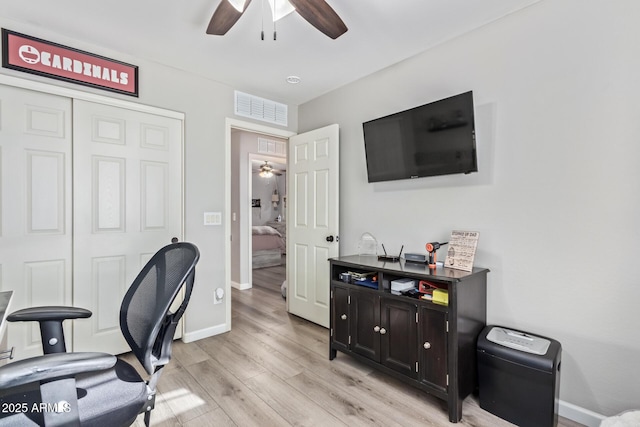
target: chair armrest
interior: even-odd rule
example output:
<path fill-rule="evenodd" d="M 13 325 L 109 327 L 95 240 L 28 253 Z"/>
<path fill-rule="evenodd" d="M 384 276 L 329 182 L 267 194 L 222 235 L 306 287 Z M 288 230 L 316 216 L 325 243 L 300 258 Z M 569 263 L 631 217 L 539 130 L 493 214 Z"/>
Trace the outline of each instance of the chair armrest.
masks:
<path fill-rule="evenodd" d="M 70 377 L 81 373 L 104 370 L 113 367 L 118 359 L 114 356 L 106 353 L 86 352 L 81 353 L 64 353 L 50 354 L 17 361 L 0 367 L 0 389 L 5 389 L 35 382 L 39 382 L 45 380 L 53 380 L 64 377 Z"/>
<path fill-rule="evenodd" d="M 43 306 L 39 307 L 30 307 L 16 311 L 7 316 L 7 320 L 12 322 L 21 321 L 61 321 L 67 319 L 87 318 L 93 315 L 91 311 L 81 308 L 61 306 Z"/>

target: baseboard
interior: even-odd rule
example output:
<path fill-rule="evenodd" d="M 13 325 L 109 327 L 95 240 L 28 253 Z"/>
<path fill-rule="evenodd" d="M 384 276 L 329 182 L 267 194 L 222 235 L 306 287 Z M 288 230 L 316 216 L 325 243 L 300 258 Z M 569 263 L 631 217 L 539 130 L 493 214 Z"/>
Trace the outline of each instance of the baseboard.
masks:
<path fill-rule="evenodd" d="M 248 283 L 242 283 L 242 284 L 232 281 L 231 282 L 231 287 L 232 287 L 239 290 L 244 290 L 252 288 L 252 286 Z"/>
<path fill-rule="evenodd" d="M 213 336 L 223 333 L 227 332 L 231 329 L 226 323 L 224 324 L 218 325 L 211 327 L 191 332 L 187 332 L 183 334 L 182 340 L 184 343 L 188 343 Z"/>
<path fill-rule="evenodd" d="M 589 410 L 567 402 L 559 400 L 558 414 L 563 417 L 589 427 L 599 427 L 602 420 L 607 417 Z"/>

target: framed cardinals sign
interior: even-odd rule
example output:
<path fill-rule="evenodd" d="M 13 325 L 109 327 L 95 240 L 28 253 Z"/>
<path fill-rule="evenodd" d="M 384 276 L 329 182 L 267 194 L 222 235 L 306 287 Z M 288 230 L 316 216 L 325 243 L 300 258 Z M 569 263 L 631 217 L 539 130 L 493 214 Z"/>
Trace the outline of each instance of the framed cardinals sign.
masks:
<path fill-rule="evenodd" d="M 56 79 L 111 91 L 132 96 L 138 96 L 138 67 L 133 65 L 111 59 L 19 33 L 2 28 L 2 67 Z"/>

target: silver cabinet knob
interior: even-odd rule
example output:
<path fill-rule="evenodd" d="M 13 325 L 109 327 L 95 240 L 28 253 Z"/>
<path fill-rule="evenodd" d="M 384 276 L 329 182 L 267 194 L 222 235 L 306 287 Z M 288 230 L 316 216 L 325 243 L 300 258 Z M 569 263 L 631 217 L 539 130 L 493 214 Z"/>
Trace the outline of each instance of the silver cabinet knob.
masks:
<path fill-rule="evenodd" d="M 342 320 L 346 320 L 347 319 L 347 315 L 346 314 L 342 314 L 341 317 Z"/>
<path fill-rule="evenodd" d="M 431 348 L 431 344 L 429 342 L 425 342 L 423 346 L 425 350 L 426 349 L 430 349 Z"/>
<path fill-rule="evenodd" d="M 385 328 L 381 328 L 380 330 L 380 334 L 383 335 L 387 333 L 385 332 L 387 332 Z"/>
<path fill-rule="evenodd" d="M 375 332 L 379 332 L 380 331 L 380 327 L 378 326 L 376 326 L 373 328 Z"/>

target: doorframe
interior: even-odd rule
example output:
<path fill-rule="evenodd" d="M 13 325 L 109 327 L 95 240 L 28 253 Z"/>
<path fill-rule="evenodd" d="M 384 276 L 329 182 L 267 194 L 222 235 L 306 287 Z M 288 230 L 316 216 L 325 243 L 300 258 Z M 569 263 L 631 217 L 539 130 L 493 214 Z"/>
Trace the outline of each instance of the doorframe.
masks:
<path fill-rule="evenodd" d="M 268 136 L 272 136 L 280 138 L 287 139 L 297 134 L 296 132 L 227 117 L 225 121 L 225 171 L 224 186 L 225 190 L 224 201 L 224 228 L 225 250 L 225 259 L 224 263 L 225 271 L 225 292 L 228 296 L 225 308 L 225 323 L 231 330 L 231 178 L 231 130 L 234 129 L 258 133 Z"/>

